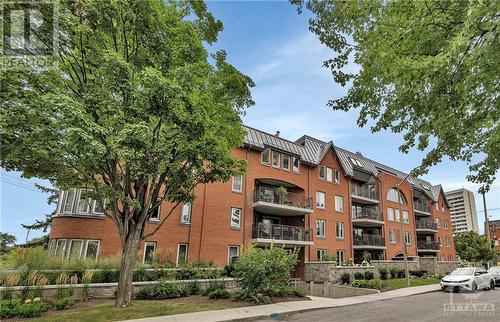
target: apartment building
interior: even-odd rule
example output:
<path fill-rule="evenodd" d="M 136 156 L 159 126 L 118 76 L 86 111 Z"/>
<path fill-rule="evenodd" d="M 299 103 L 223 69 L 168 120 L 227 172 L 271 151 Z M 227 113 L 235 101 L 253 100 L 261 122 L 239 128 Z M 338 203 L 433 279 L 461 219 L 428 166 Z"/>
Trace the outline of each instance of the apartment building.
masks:
<path fill-rule="evenodd" d="M 445 196 L 450 204 L 450 212 L 454 235 L 469 231 L 473 231 L 479 233 L 478 221 L 474 196 L 472 192 L 463 188 L 456 190 L 445 192 Z"/>
<path fill-rule="evenodd" d="M 448 202 L 440 186 L 412 177 L 405 180 L 406 174 L 366 158 L 359 153 L 353 153 L 307 135 L 293 141 L 245 126 L 247 133 L 242 147 L 233 150 L 233 156 L 247 161 L 248 170 L 245 175 L 234 177 L 231 181 L 199 185 L 195 190 L 195 200 L 177 207 L 156 234 L 141 244 L 140 256 L 145 263 L 150 262 L 154 254 L 163 259 L 171 259 L 178 263 L 197 260 L 212 261 L 221 266 L 234 261 L 243 249 L 251 244 L 264 248 L 272 243 L 291 249 L 299 248 L 299 264 L 294 274 L 302 276 L 304 262 L 323 260 L 327 254 L 344 263 L 351 258 L 360 263 L 365 252 L 373 259 L 396 259 L 402 257 L 403 249 L 401 226 L 402 221 L 409 256 L 436 256 L 441 260 L 455 260 Z M 50 235 L 49 250 L 56 256 L 93 258 L 117 254 L 120 249 L 120 242 L 113 222 L 95 202 L 81 197 L 83 189 L 71 189 L 61 192 Z M 164 202 L 150 219 L 145 233 L 152 230 L 173 206 Z M 396 186 L 400 183 L 399 194 Z"/>

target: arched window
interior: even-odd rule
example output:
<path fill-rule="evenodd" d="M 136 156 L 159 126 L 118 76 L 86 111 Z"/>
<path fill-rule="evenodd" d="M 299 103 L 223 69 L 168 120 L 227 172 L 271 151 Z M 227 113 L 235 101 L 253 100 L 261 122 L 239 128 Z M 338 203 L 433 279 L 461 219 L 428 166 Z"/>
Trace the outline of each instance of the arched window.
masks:
<path fill-rule="evenodd" d="M 399 201 L 398 198 L 398 190 L 395 188 L 391 188 L 388 193 L 387 198 L 387 200 L 395 202 L 401 202 L 402 204 L 406 204 L 406 202 L 405 198 L 403 194 L 399 194 Z"/>

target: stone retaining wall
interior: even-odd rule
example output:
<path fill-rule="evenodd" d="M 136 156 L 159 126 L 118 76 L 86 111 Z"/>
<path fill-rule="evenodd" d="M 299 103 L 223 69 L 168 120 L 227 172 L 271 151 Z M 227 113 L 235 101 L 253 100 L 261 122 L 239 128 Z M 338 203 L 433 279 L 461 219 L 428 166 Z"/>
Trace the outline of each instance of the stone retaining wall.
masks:
<path fill-rule="evenodd" d="M 354 274 L 358 272 L 363 273 L 367 271 L 371 271 L 375 277 L 378 277 L 378 271 L 372 266 L 337 266 L 337 262 L 309 262 L 305 264 L 305 269 L 304 280 L 307 282 L 311 281 L 324 283 L 325 282 L 335 283 L 339 283 L 340 277 L 343 273 L 350 273 L 351 281 L 354 280 Z"/>
<path fill-rule="evenodd" d="M 300 288 L 305 290 L 307 295 L 323 297 L 334 298 L 340 298 L 373 294 L 377 294 L 381 291 L 371 289 L 361 288 L 357 288 L 339 285 L 332 284 L 327 282 L 323 283 L 316 283 L 312 281 L 310 282 L 302 282 L 298 285 Z"/>

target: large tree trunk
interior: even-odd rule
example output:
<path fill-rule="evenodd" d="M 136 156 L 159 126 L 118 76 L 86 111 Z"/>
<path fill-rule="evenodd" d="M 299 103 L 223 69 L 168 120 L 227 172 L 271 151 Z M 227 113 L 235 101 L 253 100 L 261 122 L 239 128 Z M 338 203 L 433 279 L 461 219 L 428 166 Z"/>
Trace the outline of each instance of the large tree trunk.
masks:
<path fill-rule="evenodd" d="M 135 227 L 135 231 L 129 234 L 122 248 L 122 256 L 121 261 L 120 274 L 116 296 L 115 303 L 115 307 L 126 307 L 130 305 L 133 291 L 132 280 L 133 282 L 133 274 L 136 262 L 136 257 L 141 239 L 140 236 L 142 230 Z"/>

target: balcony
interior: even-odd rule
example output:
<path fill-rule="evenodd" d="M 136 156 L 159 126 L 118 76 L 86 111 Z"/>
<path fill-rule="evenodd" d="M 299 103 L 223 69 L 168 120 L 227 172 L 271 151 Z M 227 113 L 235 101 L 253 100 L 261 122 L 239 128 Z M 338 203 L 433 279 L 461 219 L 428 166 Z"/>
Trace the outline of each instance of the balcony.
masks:
<path fill-rule="evenodd" d="M 440 247 L 438 242 L 434 241 L 429 241 L 431 242 L 425 241 L 418 241 L 417 244 L 417 251 L 420 252 L 439 252 Z"/>
<path fill-rule="evenodd" d="M 313 245 L 312 236 L 312 230 L 307 228 L 294 226 L 267 224 L 260 222 L 253 225 L 252 236 L 252 243 L 263 246 L 273 243 L 276 245 L 291 245 L 300 246 Z"/>
<path fill-rule="evenodd" d="M 286 189 L 274 188 L 259 186 L 254 191 L 253 208 L 261 213 L 285 216 L 299 216 L 309 214 L 313 212 L 311 207 L 312 201 L 312 197 L 307 197 L 302 194 L 286 191 Z"/>
<path fill-rule="evenodd" d="M 375 206 L 362 207 L 356 206 L 352 206 L 352 223 L 357 226 L 364 227 L 376 227 L 380 226 L 384 224 L 383 217 L 379 207 Z"/>
<path fill-rule="evenodd" d="M 431 214 L 431 209 L 428 202 L 427 201 L 419 200 L 414 200 L 414 212 L 418 215 L 423 215 L 430 216 Z"/>
<path fill-rule="evenodd" d="M 385 249 L 385 242 L 384 237 L 380 235 L 370 234 L 364 234 L 360 235 L 354 235 L 353 240 L 353 245 L 354 249 Z"/>
<path fill-rule="evenodd" d="M 366 185 L 368 184 L 362 185 L 352 184 L 351 187 L 351 197 L 353 201 L 364 204 L 377 204 L 379 203 L 378 199 L 377 192 L 375 185 Z"/>
<path fill-rule="evenodd" d="M 438 227 L 436 223 L 433 223 L 429 220 L 420 220 L 416 221 L 416 226 L 415 226 L 417 234 L 418 233 L 435 233 L 438 231 Z"/>

